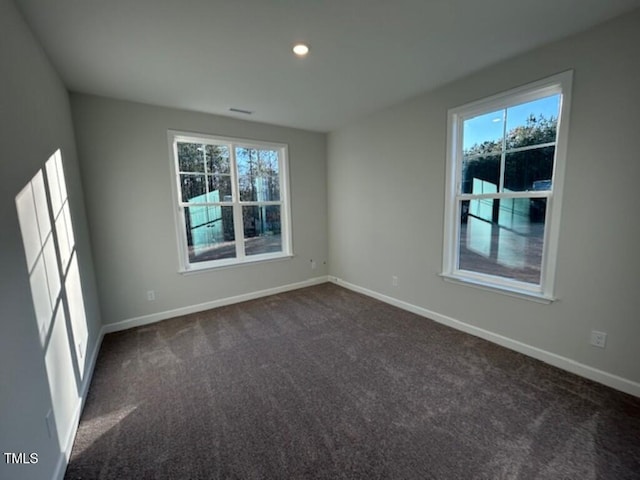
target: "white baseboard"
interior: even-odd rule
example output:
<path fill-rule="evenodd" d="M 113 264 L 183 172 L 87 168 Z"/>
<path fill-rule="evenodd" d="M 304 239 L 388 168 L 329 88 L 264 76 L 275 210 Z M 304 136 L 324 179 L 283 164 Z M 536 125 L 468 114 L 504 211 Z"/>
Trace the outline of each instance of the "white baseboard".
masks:
<path fill-rule="evenodd" d="M 63 480 L 74 443 L 83 409 L 85 404 L 89 387 L 90 386 L 105 330 L 104 325 L 99 332 L 89 359 L 89 363 L 85 372 L 80 391 L 80 397 L 73 416 L 72 425 L 67 435 L 66 441 L 62 447 L 63 451 L 61 452 L 55 469 L 52 476 L 52 480 Z"/>
<path fill-rule="evenodd" d="M 325 283 L 329 280 L 328 276 L 322 276 L 295 283 L 276 287 L 211 301 L 191 306 L 188 306 L 133 318 L 114 323 L 108 324 L 104 326 L 104 333 L 110 333 L 150 324 L 175 317 L 207 310 L 214 308 L 242 302 L 297 289 Z"/>
<path fill-rule="evenodd" d="M 570 359 L 492 332 L 463 322 L 427 309 L 394 298 L 345 281 L 333 276 L 329 276 L 329 281 L 338 285 L 363 294 L 445 325 L 481 338 L 542 361 L 546 363 L 634 396 L 640 397 L 640 383 L 597 369 Z"/>

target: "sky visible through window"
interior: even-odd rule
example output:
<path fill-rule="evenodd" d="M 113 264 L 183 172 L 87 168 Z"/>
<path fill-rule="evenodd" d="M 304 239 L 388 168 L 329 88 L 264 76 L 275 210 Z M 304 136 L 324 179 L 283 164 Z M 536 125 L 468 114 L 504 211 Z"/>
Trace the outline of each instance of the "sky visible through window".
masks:
<path fill-rule="evenodd" d="M 487 113 L 464 121 L 463 146 L 463 151 L 467 151 L 475 145 L 488 141 L 500 141 L 503 135 L 505 118 L 507 123 L 506 130 L 508 132 L 517 127 L 526 125 L 529 116 L 542 117 L 548 119 L 552 117 L 557 120 L 560 106 L 560 94 L 542 98 L 534 101 Z"/>

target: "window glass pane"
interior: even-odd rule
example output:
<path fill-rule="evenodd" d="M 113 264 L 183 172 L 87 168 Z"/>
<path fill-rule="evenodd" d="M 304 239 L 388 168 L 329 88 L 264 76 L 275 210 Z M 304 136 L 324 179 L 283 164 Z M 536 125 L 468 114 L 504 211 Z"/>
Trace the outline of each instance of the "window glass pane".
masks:
<path fill-rule="evenodd" d="M 249 148 L 243 147 L 236 147 L 235 151 L 236 155 L 236 159 L 238 174 L 239 176 L 247 175 L 245 176 L 255 175 L 257 169 L 258 157 L 257 155 L 258 153 L 256 149 Z"/>
<path fill-rule="evenodd" d="M 208 175 L 209 201 L 222 202 L 232 202 L 232 194 L 231 179 L 230 175 Z"/>
<path fill-rule="evenodd" d="M 505 176 L 504 187 L 505 191 L 550 190 L 552 182 L 553 167 L 555 147 L 545 147 L 543 148 L 536 148 L 507 154 L 505 160 Z"/>
<path fill-rule="evenodd" d="M 280 199 L 279 179 L 271 176 L 259 176 L 253 177 L 244 175 L 239 177 L 240 201 L 257 201 L 261 202 L 270 201 L 279 201 Z"/>
<path fill-rule="evenodd" d="M 205 175 L 191 175 L 181 174 L 180 177 L 182 200 L 184 202 L 206 202 L 207 200 L 206 194 Z"/>
<path fill-rule="evenodd" d="M 257 191 L 255 177 L 247 175 L 243 175 L 238 177 L 239 187 L 240 201 L 257 201 Z"/>
<path fill-rule="evenodd" d="M 470 215 L 488 222 L 491 222 L 494 215 L 493 211 L 494 207 L 494 199 L 483 198 L 485 199 L 478 199 L 470 200 L 467 202 L 467 210 Z"/>
<path fill-rule="evenodd" d="M 257 176 L 258 166 L 257 150 L 243 147 L 236 147 L 236 159 L 238 175 L 240 201 L 257 201 L 257 188 L 254 180 Z"/>
<path fill-rule="evenodd" d="M 504 131 L 504 110 L 499 110 L 465 120 L 463 124 L 463 151 L 465 155 L 495 152 L 502 150 L 502 142 Z"/>
<path fill-rule="evenodd" d="M 226 145 L 206 145 L 207 163 L 207 173 L 213 173 L 230 174 L 230 167 L 229 150 Z"/>
<path fill-rule="evenodd" d="M 498 190 L 500 175 L 500 169 L 501 155 L 489 155 L 469 158 L 465 157 L 462 163 L 462 181 L 461 192 L 478 194 L 487 193 L 496 193 Z"/>
<path fill-rule="evenodd" d="M 254 149 L 239 147 L 236 150 L 236 156 L 238 173 L 240 201 L 280 201 L 280 190 L 279 167 L 278 152 L 274 150 L 262 149 Z"/>
<path fill-rule="evenodd" d="M 233 219 L 233 208 L 225 206 L 193 206 L 184 209 L 189 259 L 190 263 L 209 261 L 236 257 L 235 241 Z"/>
<path fill-rule="evenodd" d="M 477 200 L 463 202 L 462 210 L 463 214 L 461 221 L 460 240 L 460 255 L 459 268 L 464 269 L 468 269 L 469 252 L 486 258 L 490 256 L 491 246 L 491 227 L 493 207 L 494 200 L 489 199 Z"/>
<path fill-rule="evenodd" d="M 517 198 L 515 199 L 495 199 L 464 201 L 461 205 L 458 269 L 512 279 L 536 285 L 540 283 L 546 208 L 546 199 Z M 473 202 L 479 202 L 474 207 Z"/>
<path fill-rule="evenodd" d="M 245 240 L 245 251 L 246 255 L 254 255 L 282 251 L 281 226 L 281 207 L 278 205 L 271 205 L 267 206 L 243 206 L 243 224 Z"/>
<path fill-rule="evenodd" d="M 235 143 L 222 138 L 205 137 L 194 134 L 180 134 L 173 137 L 173 149 L 178 187 L 175 193 L 179 200 L 179 223 L 184 224 L 187 253 L 180 258 L 188 260 L 180 266 L 186 270 L 199 262 L 215 262 L 221 259 L 223 265 L 234 264 L 240 261 L 260 260 L 258 254 L 273 253 L 284 253 L 284 248 L 289 248 L 290 242 L 281 238 L 281 213 L 286 201 L 280 188 L 283 181 L 281 167 L 286 165 L 286 151 L 284 146 L 259 145 L 250 140 Z M 200 269 L 215 265 L 199 263 Z M 291 231 L 284 225 L 285 233 Z"/>
<path fill-rule="evenodd" d="M 259 164 L 257 187 L 257 201 L 280 201 L 280 188 L 279 169 L 278 152 L 274 150 L 258 150 L 258 166 Z"/>
<path fill-rule="evenodd" d="M 204 172 L 204 157 L 205 145 L 192 143 L 185 143 L 177 142 L 178 162 L 178 167 L 181 172 Z"/>
<path fill-rule="evenodd" d="M 517 148 L 532 145 L 537 145 L 556 141 L 556 135 L 557 119 L 559 114 L 560 102 L 560 95 L 557 94 L 530 102 L 511 107 L 507 109 L 507 134 L 506 145 L 507 149 Z"/>

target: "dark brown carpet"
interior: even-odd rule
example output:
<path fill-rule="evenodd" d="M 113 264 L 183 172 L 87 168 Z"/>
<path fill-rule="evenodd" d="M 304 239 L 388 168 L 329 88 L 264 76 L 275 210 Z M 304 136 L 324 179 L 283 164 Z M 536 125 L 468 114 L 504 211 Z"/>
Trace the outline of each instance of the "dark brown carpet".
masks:
<path fill-rule="evenodd" d="M 640 399 L 622 394 L 469 335 L 331 284 L 325 284 L 166 321 L 105 336 L 65 478 L 70 479 L 571 479 L 640 479 Z"/>

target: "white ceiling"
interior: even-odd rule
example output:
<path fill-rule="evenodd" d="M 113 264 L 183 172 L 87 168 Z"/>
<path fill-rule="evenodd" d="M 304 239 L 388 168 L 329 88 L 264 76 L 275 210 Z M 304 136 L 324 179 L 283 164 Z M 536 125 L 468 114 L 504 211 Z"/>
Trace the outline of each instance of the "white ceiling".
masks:
<path fill-rule="evenodd" d="M 330 131 L 358 117 L 460 77 L 482 67 L 578 31 L 640 6 L 639 0 L 217 0 L 15 0 L 69 89 L 74 91 L 320 131 Z M 307 41 L 312 49 L 307 59 L 296 58 L 290 51 L 295 41 Z M 228 112 L 231 107 L 254 111 L 252 116 Z"/>

